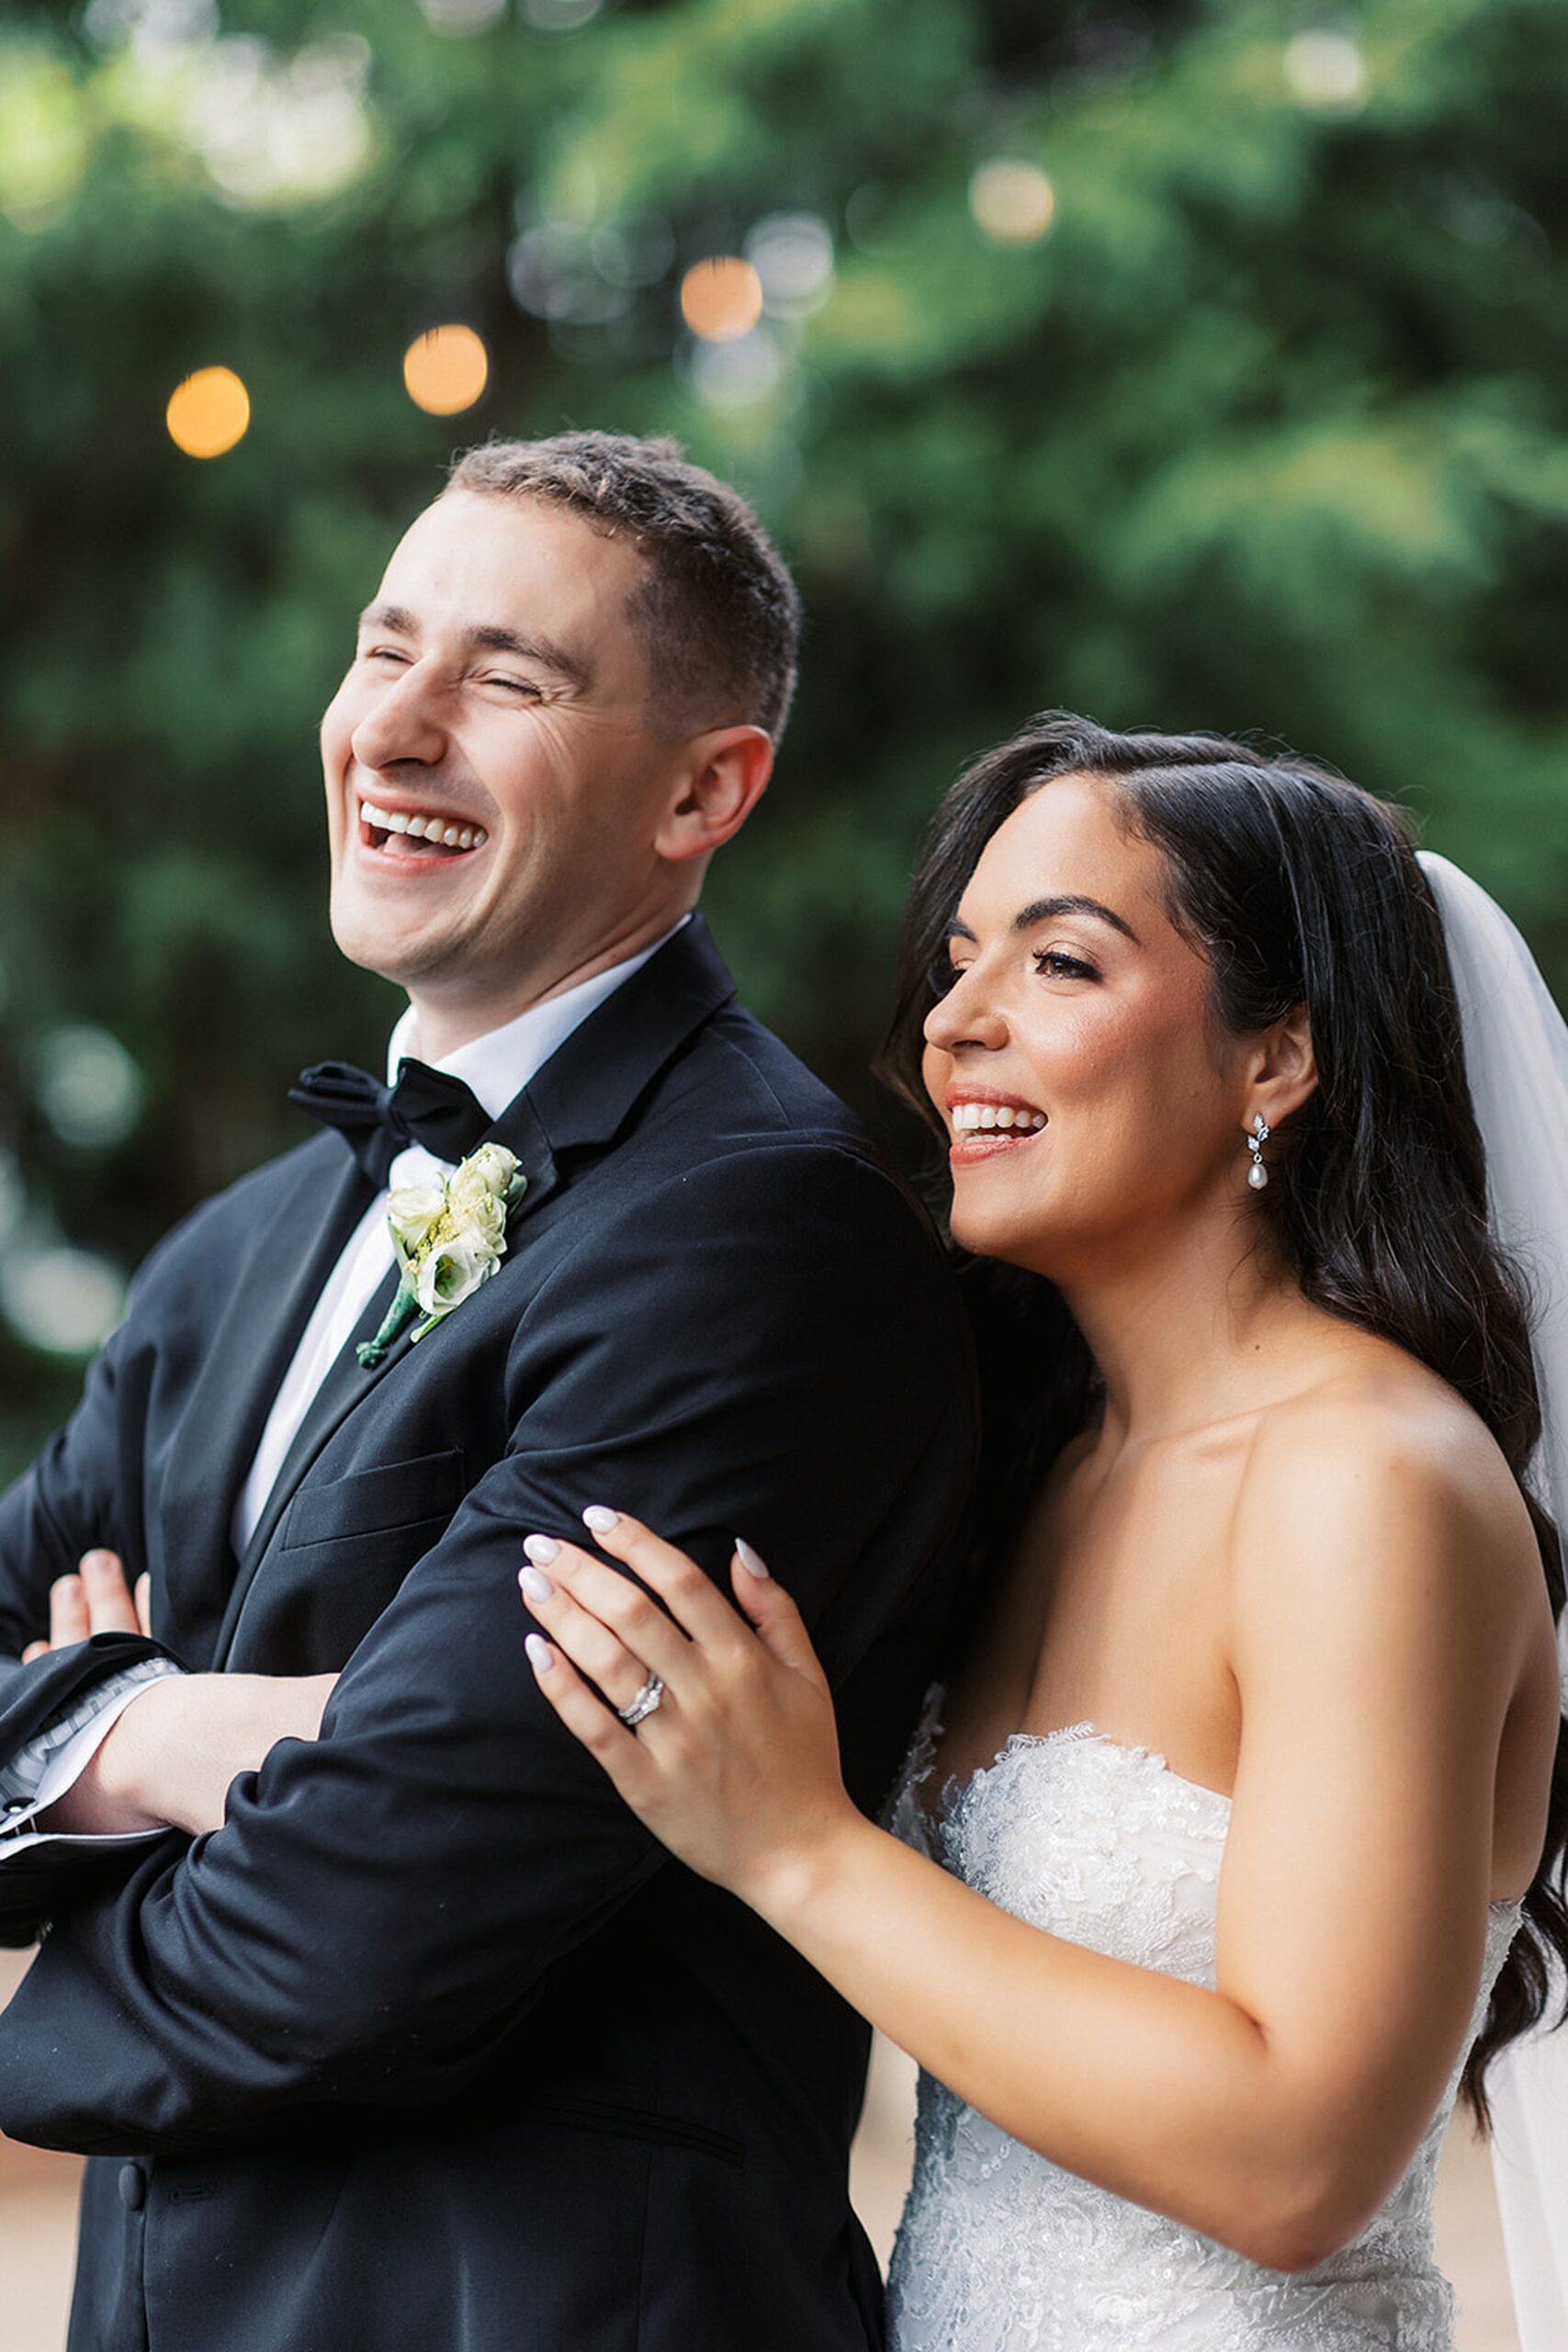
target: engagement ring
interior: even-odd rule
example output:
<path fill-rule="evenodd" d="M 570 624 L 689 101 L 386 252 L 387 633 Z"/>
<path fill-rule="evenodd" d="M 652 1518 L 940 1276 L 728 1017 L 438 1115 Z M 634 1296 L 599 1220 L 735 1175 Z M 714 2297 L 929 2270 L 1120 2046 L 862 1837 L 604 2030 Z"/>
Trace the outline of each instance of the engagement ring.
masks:
<path fill-rule="evenodd" d="M 661 1703 L 665 1687 L 660 1678 L 651 1674 L 628 1706 L 616 1710 L 619 1719 L 629 1728 L 633 1728 L 657 1710 Z"/>

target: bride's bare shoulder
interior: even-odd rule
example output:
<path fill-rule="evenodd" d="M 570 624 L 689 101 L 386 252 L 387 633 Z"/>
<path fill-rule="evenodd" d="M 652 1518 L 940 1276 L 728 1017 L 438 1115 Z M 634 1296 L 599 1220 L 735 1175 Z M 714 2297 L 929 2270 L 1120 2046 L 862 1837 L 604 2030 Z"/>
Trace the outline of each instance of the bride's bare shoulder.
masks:
<path fill-rule="evenodd" d="M 1247 1562 L 1269 1557 L 1275 1577 L 1289 1572 L 1325 1601 L 1342 1583 L 1362 1584 L 1369 1564 L 1390 1604 L 1429 1605 L 1435 1586 L 1495 1621 L 1506 1592 L 1520 1611 L 1539 1611 L 1542 1589 L 1540 1555 L 1528 1510 L 1500 1446 L 1477 1412 L 1431 1370 L 1389 1343 L 1358 1333 L 1357 1342 L 1302 1391 L 1258 1413 L 1241 1482 L 1234 1527 L 1237 1572 L 1245 1577 Z"/>

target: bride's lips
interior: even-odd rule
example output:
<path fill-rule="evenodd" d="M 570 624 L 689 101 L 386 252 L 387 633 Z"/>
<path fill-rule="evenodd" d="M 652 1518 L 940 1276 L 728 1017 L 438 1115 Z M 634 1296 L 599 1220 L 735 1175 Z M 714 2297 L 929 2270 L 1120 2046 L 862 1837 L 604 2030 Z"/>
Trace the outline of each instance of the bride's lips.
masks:
<path fill-rule="evenodd" d="M 1048 1125 L 1047 1115 L 1029 1101 L 992 1089 L 956 1087 L 948 1093 L 946 1105 L 951 1130 L 950 1164 L 955 1167 L 968 1166 L 1026 1149 Z"/>

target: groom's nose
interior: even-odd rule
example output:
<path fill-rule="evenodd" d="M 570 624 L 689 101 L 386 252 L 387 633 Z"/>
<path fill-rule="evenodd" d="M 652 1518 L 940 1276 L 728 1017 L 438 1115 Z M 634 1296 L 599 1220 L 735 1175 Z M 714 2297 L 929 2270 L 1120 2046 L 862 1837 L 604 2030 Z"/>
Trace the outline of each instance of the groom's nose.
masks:
<path fill-rule="evenodd" d="M 445 754 L 446 739 L 437 706 L 434 665 L 423 662 L 412 663 L 378 692 L 373 704 L 354 727 L 350 739 L 354 758 L 365 768 L 380 771 L 402 760 L 436 765 Z"/>

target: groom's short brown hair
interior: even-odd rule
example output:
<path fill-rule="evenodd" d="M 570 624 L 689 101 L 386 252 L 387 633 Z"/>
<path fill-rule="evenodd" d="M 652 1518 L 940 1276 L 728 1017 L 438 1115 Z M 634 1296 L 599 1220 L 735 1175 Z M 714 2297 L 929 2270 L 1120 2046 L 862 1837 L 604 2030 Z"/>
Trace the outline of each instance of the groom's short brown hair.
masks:
<path fill-rule="evenodd" d="M 674 735 L 726 724 L 752 723 L 779 739 L 794 695 L 800 619 L 799 600 L 790 573 L 755 514 L 736 492 L 688 460 L 676 441 L 583 430 L 535 440 L 492 440 L 458 456 L 449 473 L 448 489 L 536 499 L 570 508 L 609 536 L 627 535 L 644 558 L 644 575 L 628 601 L 628 616 L 640 635 L 649 670 L 655 722 Z"/>

